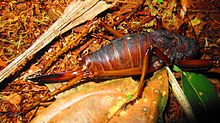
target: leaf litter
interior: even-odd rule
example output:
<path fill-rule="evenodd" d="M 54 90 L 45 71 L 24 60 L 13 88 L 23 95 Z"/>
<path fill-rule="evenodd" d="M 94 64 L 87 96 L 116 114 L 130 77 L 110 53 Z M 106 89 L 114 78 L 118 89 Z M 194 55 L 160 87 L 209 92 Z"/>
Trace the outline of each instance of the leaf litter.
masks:
<path fill-rule="evenodd" d="M 175 31 L 185 23 L 192 24 L 194 28 L 190 26 L 187 27 L 186 34 L 189 37 L 194 38 L 193 30 L 195 31 L 200 45 L 204 46 L 205 42 L 208 42 L 208 46 L 204 51 L 205 55 L 202 57 L 206 58 L 219 57 L 219 52 L 213 52 L 213 47 L 208 47 L 212 46 L 219 49 L 219 44 L 217 43 L 219 40 L 219 11 L 217 7 L 216 1 L 209 1 L 209 2 L 201 0 L 195 1 L 184 1 L 181 3 L 174 1 L 154 1 L 149 5 L 150 1 L 145 1 L 142 7 L 134 8 L 137 6 L 134 1 L 130 2 L 126 0 L 115 4 L 106 15 L 100 15 L 100 18 L 117 29 L 124 34 L 145 31 L 149 30 L 157 24 L 154 20 L 137 27 L 133 30 L 128 30 L 138 24 L 138 21 L 145 20 L 147 16 L 155 14 L 155 13 L 161 15 L 163 20 L 163 26 L 168 30 Z M 1 17 L 0 18 L 0 53 L 1 65 L 0 69 L 2 69 L 20 54 L 28 48 L 60 15 L 65 7 L 71 1 L 37 1 L 16 1 L 11 0 L 7 1 L 1 1 L 0 12 Z M 44 86 L 40 86 L 34 83 L 26 82 L 22 76 L 14 80 L 10 80 L 10 83 L 6 86 L 2 87 L 1 94 L 1 106 L 5 105 L 9 108 L 4 109 L 4 111 L 10 111 L 14 112 L 18 111 L 35 100 L 47 94 L 49 90 Z M 71 49 L 64 55 L 59 58 L 47 72 L 48 73 L 53 73 L 75 69 L 79 66 L 79 62 L 81 58 L 92 51 L 97 50 L 111 41 L 114 37 L 107 32 L 100 26 L 90 32 L 90 34 L 97 39 L 87 48 L 78 54 L 74 56 L 75 51 L 85 43 L 90 37 L 86 35 L 78 45 Z M 35 65 L 39 68 L 43 68 L 49 59 L 61 49 L 70 40 L 80 33 L 80 30 L 76 31 L 74 29 L 71 31 L 66 33 L 55 39 L 55 43 L 50 46 L 49 50 L 42 55 Z M 173 98 L 171 102 L 168 102 L 168 107 L 175 107 L 175 110 L 169 108 L 165 111 L 167 121 L 181 121 L 184 116 Z M 1 113 L 1 121 L 6 122 L 14 121 L 16 122 L 20 121 L 27 122 L 34 116 L 34 110 L 21 117 L 20 116 L 11 118 L 6 115 Z M 20 101 L 14 98 L 18 102 L 11 102 L 7 100 L 3 100 L 2 97 L 11 96 L 11 95 L 23 99 Z M 216 90 L 219 94 L 219 78 L 210 78 Z M 187 12 L 187 16 L 181 13 L 181 18 L 178 13 L 182 8 Z M 123 8 L 123 6 L 129 4 L 130 4 L 131 8 L 120 12 Z M 28 73 L 26 70 L 21 75 Z M 183 8 L 179 7 L 182 3 Z M 129 12 L 135 10 L 132 14 Z M 173 112 L 180 112 L 176 114 Z M 49 100 L 53 102 L 53 99 Z"/>

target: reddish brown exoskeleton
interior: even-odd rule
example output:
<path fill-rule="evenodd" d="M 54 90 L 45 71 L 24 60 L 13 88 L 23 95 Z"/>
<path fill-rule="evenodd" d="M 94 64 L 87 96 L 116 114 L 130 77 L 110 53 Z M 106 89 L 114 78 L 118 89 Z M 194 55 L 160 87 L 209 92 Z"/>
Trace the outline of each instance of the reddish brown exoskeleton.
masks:
<path fill-rule="evenodd" d="M 52 82 L 65 81 L 72 80 L 61 87 L 37 102 L 30 106 L 27 110 L 32 108 L 39 104 L 42 101 L 44 101 L 53 96 L 63 91 L 72 85 L 78 83 L 81 79 L 98 78 L 106 78 L 127 76 L 142 75 L 141 76 L 137 98 L 141 97 L 142 92 L 144 84 L 144 78 L 147 73 L 155 71 L 161 68 L 165 63 L 168 67 L 173 64 L 176 64 L 182 67 L 190 67 L 195 68 L 199 67 L 208 68 L 216 66 L 219 66 L 219 61 L 207 60 L 190 60 L 196 57 L 199 53 L 199 46 L 195 40 L 187 38 L 184 36 L 168 32 L 164 30 L 160 30 L 150 33 L 140 33 L 128 35 L 121 38 L 113 41 L 109 44 L 103 47 L 99 50 L 91 54 L 84 58 L 82 63 L 81 68 L 71 72 L 61 73 L 46 75 L 39 76 L 32 78 L 28 79 L 34 81 L 48 82 Z"/>

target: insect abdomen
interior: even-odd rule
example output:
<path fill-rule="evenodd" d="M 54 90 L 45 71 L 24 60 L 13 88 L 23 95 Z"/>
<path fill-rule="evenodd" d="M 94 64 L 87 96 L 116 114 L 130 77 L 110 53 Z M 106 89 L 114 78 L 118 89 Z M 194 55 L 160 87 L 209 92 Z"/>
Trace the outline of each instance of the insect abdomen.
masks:
<path fill-rule="evenodd" d="M 122 37 L 124 38 L 117 39 L 113 41 L 109 44 L 103 47 L 99 50 L 95 52 L 88 56 L 85 60 L 88 65 L 88 69 L 97 70 L 101 70 L 105 71 L 116 70 L 131 68 L 141 66 L 143 56 L 146 51 L 147 47 L 147 43 L 150 44 L 150 39 L 149 34 L 145 33 L 141 33 L 139 34 L 134 34 L 126 36 Z"/>

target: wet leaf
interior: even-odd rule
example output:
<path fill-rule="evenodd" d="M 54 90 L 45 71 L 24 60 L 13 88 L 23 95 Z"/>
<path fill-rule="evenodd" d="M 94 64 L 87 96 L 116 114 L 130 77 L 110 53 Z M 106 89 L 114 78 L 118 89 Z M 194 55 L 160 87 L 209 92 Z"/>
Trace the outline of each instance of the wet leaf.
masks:
<path fill-rule="evenodd" d="M 182 108 L 183 111 L 187 118 L 188 120 L 189 118 L 190 122 L 195 122 L 195 118 L 193 113 L 192 108 L 184 93 L 182 89 L 178 83 L 178 82 L 169 68 L 170 67 L 166 67 L 166 68 L 168 72 L 169 78 L 169 82 L 171 86 L 172 90 L 173 93 L 177 101 Z"/>
<path fill-rule="evenodd" d="M 83 85 L 77 88 L 74 93 L 56 101 L 45 110 L 36 117 L 32 122 L 66 122 L 107 122 L 105 121 L 114 122 L 149 122 L 157 122 L 159 114 L 161 115 L 165 107 L 168 96 L 168 80 L 166 71 L 162 71 L 158 72 L 148 81 L 143 94 L 142 98 L 137 101 L 134 105 L 128 106 L 126 110 L 122 110 L 118 115 L 114 115 L 124 104 L 134 97 L 136 90 L 137 92 L 138 83 L 133 80 L 134 79 L 128 78 L 118 79 L 106 81 L 106 82 Z"/>
<path fill-rule="evenodd" d="M 142 98 L 140 99 L 133 105 L 126 110 L 121 112 L 120 115 L 118 115 L 112 118 L 110 122 L 116 123 L 114 122 L 130 123 L 142 123 L 140 122 L 147 123 L 154 123 L 162 120 L 163 114 L 164 109 L 166 105 L 168 97 L 168 81 L 167 72 L 164 70 L 163 70 L 155 73 L 153 77 L 148 81 L 147 80 L 147 85 L 144 90 Z"/>
<path fill-rule="evenodd" d="M 192 107 L 194 112 L 197 117 L 202 116 L 205 114 L 203 113 L 211 112 L 214 110 L 218 110 L 214 108 L 219 108 L 220 101 L 219 98 L 212 85 L 207 78 L 207 77 L 201 74 L 191 73 L 187 72 L 183 72 L 182 76 L 182 80 L 183 88 L 184 92 Z"/>
<path fill-rule="evenodd" d="M 131 79 L 127 78 L 124 79 L 119 79 L 108 81 L 101 83 L 97 84 L 95 83 L 92 85 L 90 84 L 83 85 L 75 89 L 75 93 L 70 94 L 67 96 L 58 100 L 37 116 L 32 122 L 46 122 L 57 121 L 68 122 L 72 121 L 77 122 L 93 122 L 104 121 L 107 119 L 107 115 L 110 111 L 111 107 L 116 106 L 122 103 L 123 104 L 124 103 L 126 98 L 122 98 L 124 97 L 132 90 L 136 87 L 137 90 L 137 83 Z M 125 86 L 128 85 L 130 86 Z"/>

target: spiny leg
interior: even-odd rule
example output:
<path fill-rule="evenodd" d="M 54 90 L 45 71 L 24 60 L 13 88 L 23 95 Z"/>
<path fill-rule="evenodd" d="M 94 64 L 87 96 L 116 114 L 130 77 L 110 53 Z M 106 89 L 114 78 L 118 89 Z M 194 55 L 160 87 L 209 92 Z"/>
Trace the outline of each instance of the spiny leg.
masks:
<path fill-rule="evenodd" d="M 152 50 L 152 49 L 151 45 L 150 48 L 147 49 L 143 59 L 141 72 L 141 76 L 140 81 L 138 87 L 137 95 L 134 97 L 136 98 L 134 98 L 123 105 L 120 110 L 125 109 L 129 104 L 133 105 L 136 101 L 142 97 L 144 87 L 145 83 L 145 79 L 144 81 L 147 71 L 148 71 L 149 61 L 149 57 Z M 118 110 L 116 114 L 120 113 L 119 112 Z"/>
<path fill-rule="evenodd" d="M 59 88 L 60 89 L 57 89 L 52 92 L 44 97 L 40 99 L 34 103 L 29 105 L 21 112 L 18 114 L 24 114 L 33 109 L 38 105 L 43 102 L 52 97 L 66 90 L 71 87 L 71 86 L 76 84 L 80 81 L 82 77 L 81 76 L 77 76 L 77 77 L 73 79 Z"/>
<path fill-rule="evenodd" d="M 137 100 L 141 98 L 143 93 L 144 88 L 145 80 L 144 80 L 146 75 L 149 71 L 151 69 L 152 71 L 152 69 L 156 70 L 160 68 L 159 66 L 159 68 L 154 66 L 150 66 L 149 63 L 149 58 L 151 54 L 152 50 L 157 57 L 158 57 L 168 65 L 170 64 L 170 61 L 168 57 L 159 49 L 158 48 L 151 45 L 150 45 L 148 49 L 147 49 L 145 54 L 144 57 L 140 71 L 137 72 L 140 72 L 141 70 L 141 77 L 140 82 L 138 88 L 137 94 L 135 98 L 129 101 L 122 105 L 120 109 L 118 110 L 117 111 L 114 115 L 108 119 L 110 121 L 111 118 L 116 115 L 117 115 L 124 109 L 129 105 L 131 104 L 133 105 L 136 101 Z"/>
<path fill-rule="evenodd" d="M 158 57 L 168 66 L 171 64 L 169 63 L 171 63 L 169 58 L 158 48 L 154 46 L 153 45 L 152 51 L 153 49 L 154 54 Z"/>
<path fill-rule="evenodd" d="M 145 54 L 144 57 L 142 64 L 142 70 L 141 77 L 138 89 L 137 96 L 132 100 L 125 104 L 123 107 L 125 107 L 129 104 L 134 104 L 136 101 L 137 100 L 141 98 L 143 93 L 145 82 L 144 78 L 145 78 L 147 71 L 148 73 L 149 67 L 149 58 L 151 54 L 152 50 L 156 56 L 160 58 L 164 63 L 165 61 L 165 63 L 168 67 L 170 63 L 170 59 L 158 48 L 153 46 L 149 46 L 151 47 L 147 49 Z M 157 69 L 156 67 L 155 70 Z"/>
<path fill-rule="evenodd" d="M 218 67 L 220 66 L 220 62 L 219 60 L 203 59 L 197 59 L 195 60 L 190 59 L 186 60 L 182 60 L 178 61 L 177 65 L 184 68 L 190 68 L 188 69 L 192 68 L 192 69 L 194 68 L 199 69 L 210 68 L 214 67 Z"/>
<path fill-rule="evenodd" d="M 136 99 L 134 100 L 136 100 L 142 97 L 143 90 L 144 88 L 145 80 L 144 80 L 148 69 L 149 61 L 150 51 L 151 53 L 152 48 L 148 48 L 150 49 L 147 49 L 146 53 L 145 53 L 142 65 L 142 71 L 139 85 Z"/>
<path fill-rule="evenodd" d="M 144 78 L 145 78 L 147 71 L 148 73 L 149 59 L 151 51 L 153 51 L 155 55 L 161 59 L 161 60 L 165 62 L 166 65 L 169 65 L 170 63 L 170 61 L 168 57 L 159 49 L 157 47 L 151 46 L 151 48 L 147 49 L 146 53 L 145 53 L 142 65 L 142 72 L 140 81 L 137 94 L 137 97 L 135 98 L 138 98 L 133 100 L 137 100 L 137 99 L 141 98 L 143 91 L 145 82 Z"/>
<path fill-rule="evenodd" d="M 76 36 L 74 40 L 70 41 L 67 45 L 67 46 L 64 47 L 49 60 L 44 67 L 41 72 L 42 73 L 44 74 L 51 66 L 53 62 L 57 60 L 59 56 L 66 52 L 69 48 L 70 49 L 71 46 L 73 46 L 73 44 L 80 41 L 80 40 L 83 36 L 84 35 L 88 33 L 92 26 L 99 22 L 99 20 L 94 21 L 90 22 L 89 22 L 88 26 L 87 24 L 84 30 L 78 35 Z"/>
<path fill-rule="evenodd" d="M 137 100 L 142 97 L 143 89 L 145 83 L 144 79 L 147 72 L 149 59 L 150 53 L 152 49 L 151 47 L 147 49 L 145 54 L 144 57 L 142 64 L 142 69 L 140 69 L 141 71 L 141 77 L 138 89 L 137 94 L 135 98 L 129 101 L 124 104 L 116 111 L 114 115 L 107 120 L 110 121 L 113 116 L 118 115 L 121 111 L 125 109 L 129 104 L 133 105 L 136 101 Z"/>

